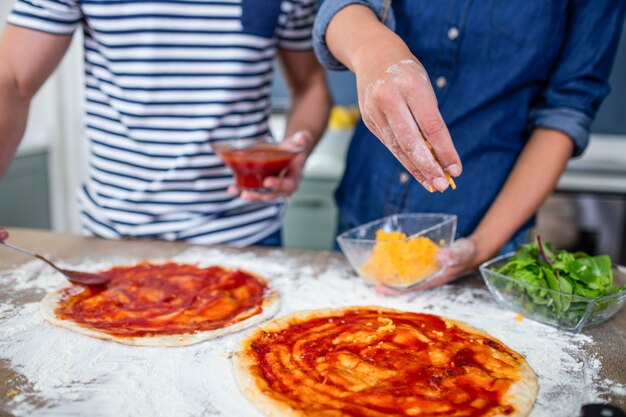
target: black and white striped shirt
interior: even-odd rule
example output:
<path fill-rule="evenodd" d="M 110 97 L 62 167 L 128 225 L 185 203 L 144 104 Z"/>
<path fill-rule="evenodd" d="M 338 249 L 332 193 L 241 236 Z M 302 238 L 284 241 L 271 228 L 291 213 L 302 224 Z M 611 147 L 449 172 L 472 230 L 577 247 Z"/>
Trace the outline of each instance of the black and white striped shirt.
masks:
<path fill-rule="evenodd" d="M 211 142 L 227 139 L 258 136 L 268 133 L 272 68 L 277 48 L 304 50 L 311 48 L 311 31 L 315 10 L 315 0 L 18 0 L 8 20 L 11 24 L 55 34 L 71 34 L 80 25 L 84 31 L 86 86 L 86 128 L 90 145 L 89 178 L 79 194 L 85 231 L 105 238 L 144 237 L 212 244 L 221 243 L 243 246 L 255 243 L 278 229 L 284 205 L 245 202 L 225 192 L 233 181 L 232 174 L 211 150 Z"/>

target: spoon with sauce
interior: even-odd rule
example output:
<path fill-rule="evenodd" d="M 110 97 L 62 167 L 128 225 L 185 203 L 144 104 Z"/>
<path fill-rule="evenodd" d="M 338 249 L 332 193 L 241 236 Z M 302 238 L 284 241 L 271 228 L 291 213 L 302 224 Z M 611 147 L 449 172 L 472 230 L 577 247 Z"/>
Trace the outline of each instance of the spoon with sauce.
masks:
<path fill-rule="evenodd" d="M 34 257 L 43 261 L 62 274 L 72 283 L 83 285 L 102 285 L 111 280 L 111 278 L 107 275 L 62 269 L 46 258 L 40 255 L 30 251 L 10 244 L 2 240 L 2 236 L 6 236 L 0 232 L 0 244 L 6 247 L 30 256 Z"/>

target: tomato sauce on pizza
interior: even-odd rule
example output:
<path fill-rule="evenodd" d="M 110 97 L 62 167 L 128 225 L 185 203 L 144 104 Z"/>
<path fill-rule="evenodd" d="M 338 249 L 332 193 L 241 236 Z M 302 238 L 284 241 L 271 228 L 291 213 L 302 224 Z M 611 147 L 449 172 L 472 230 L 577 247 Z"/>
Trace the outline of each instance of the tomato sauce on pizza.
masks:
<path fill-rule="evenodd" d="M 203 268 L 197 266 L 172 262 L 159 264 L 145 262 L 132 266 L 120 266 L 100 273 L 112 277 L 109 282 L 101 286 L 73 286 L 63 290 L 55 315 L 61 319 L 72 321 L 84 327 L 97 330 L 120 337 L 139 337 L 143 336 L 185 334 L 222 328 L 261 313 L 265 293 L 268 287 L 264 280 L 248 272 L 228 269 L 218 266 Z"/>
<path fill-rule="evenodd" d="M 520 355 L 478 331 L 474 333 L 455 324 L 433 315 L 372 308 L 351 308 L 303 320 L 293 319 L 279 329 L 261 329 L 245 342 L 244 353 L 253 365 L 249 367 L 260 392 L 296 411 L 297 416 L 348 416 L 363 417 L 386 416 L 465 416 L 472 417 L 514 414 L 515 407 L 506 401 L 505 397 L 512 384 L 520 379 L 520 367 L 526 362 Z"/>

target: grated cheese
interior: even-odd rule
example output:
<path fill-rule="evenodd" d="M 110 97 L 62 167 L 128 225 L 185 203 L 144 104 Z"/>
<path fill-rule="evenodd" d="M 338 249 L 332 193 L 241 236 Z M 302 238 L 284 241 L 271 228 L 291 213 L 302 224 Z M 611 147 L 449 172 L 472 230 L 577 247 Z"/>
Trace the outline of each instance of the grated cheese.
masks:
<path fill-rule="evenodd" d="M 435 260 L 435 256 L 439 249 L 438 245 L 430 239 L 426 237 L 407 238 L 407 234 L 400 232 L 387 232 L 379 229 L 376 234 L 376 242 L 369 260 L 359 269 L 362 275 L 381 284 L 407 286 L 415 283 L 439 271 L 441 267 Z"/>

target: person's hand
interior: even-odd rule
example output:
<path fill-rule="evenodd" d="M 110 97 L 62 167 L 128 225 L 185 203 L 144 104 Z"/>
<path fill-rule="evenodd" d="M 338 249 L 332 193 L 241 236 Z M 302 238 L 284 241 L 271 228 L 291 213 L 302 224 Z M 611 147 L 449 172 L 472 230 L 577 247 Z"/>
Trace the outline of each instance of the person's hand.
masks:
<path fill-rule="evenodd" d="M 458 177 L 462 171 L 462 164 L 454 146 L 446 125 L 439 111 L 436 97 L 425 69 L 416 58 L 409 54 L 408 59 L 396 61 L 370 59 L 362 60 L 363 64 L 355 66 L 360 106 L 364 123 L 384 144 L 425 189 L 432 191 L 445 191 L 450 185 L 443 169 L 452 177 Z"/>
<path fill-rule="evenodd" d="M 376 291 L 384 295 L 399 295 L 411 292 L 435 288 L 445 284 L 469 273 L 479 265 L 481 261 L 477 255 L 478 251 L 475 242 L 470 238 L 463 238 L 458 240 L 448 248 L 443 248 L 436 254 L 436 261 L 446 269 L 440 276 L 424 285 L 418 287 L 414 290 L 396 290 L 381 286 L 375 288 Z"/>
<path fill-rule="evenodd" d="M 0 242 L 2 242 L 6 240 L 9 236 L 8 232 L 3 228 L 0 225 Z"/>
<path fill-rule="evenodd" d="M 283 170 L 279 176 L 266 178 L 263 183 L 263 187 L 268 188 L 273 190 L 273 192 L 263 193 L 259 193 L 248 191 L 241 191 L 234 185 L 228 188 L 228 192 L 234 195 L 239 194 L 242 199 L 250 201 L 274 201 L 278 199 L 291 196 L 297 189 L 300 183 L 304 166 L 307 158 L 313 146 L 313 137 L 308 131 L 300 131 L 287 138 L 282 142 L 282 146 L 288 149 L 298 149 L 304 147 L 305 151 L 295 157 L 287 167 Z"/>

